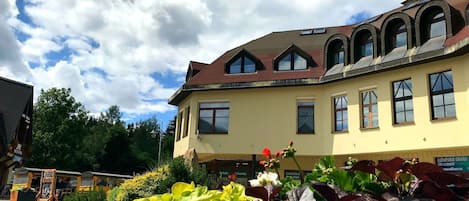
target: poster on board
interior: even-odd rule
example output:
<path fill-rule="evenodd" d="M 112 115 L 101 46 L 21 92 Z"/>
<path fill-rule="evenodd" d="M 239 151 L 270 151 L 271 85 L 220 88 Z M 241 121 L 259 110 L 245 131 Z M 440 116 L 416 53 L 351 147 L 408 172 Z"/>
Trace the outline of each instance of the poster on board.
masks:
<path fill-rule="evenodd" d="M 53 200 L 55 192 L 56 173 L 56 169 L 45 169 L 42 171 L 41 178 L 41 183 L 39 195 L 39 200 L 42 201 Z"/>

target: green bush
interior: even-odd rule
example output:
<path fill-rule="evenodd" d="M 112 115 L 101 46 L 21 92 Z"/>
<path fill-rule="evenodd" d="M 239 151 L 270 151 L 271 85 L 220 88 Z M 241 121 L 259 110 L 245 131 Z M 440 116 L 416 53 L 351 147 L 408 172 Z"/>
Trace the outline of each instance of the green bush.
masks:
<path fill-rule="evenodd" d="M 120 188 L 119 187 L 115 187 L 113 188 L 108 192 L 107 199 L 105 200 L 110 201 L 116 201 L 117 196 L 120 190 Z"/>
<path fill-rule="evenodd" d="M 163 166 L 165 167 L 159 168 L 154 170 L 135 177 L 133 179 L 129 179 L 120 185 L 118 189 L 115 197 L 109 196 L 108 201 L 131 201 L 137 198 L 146 197 L 150 196 L 157 193 L 161 191 L 161 185 L 163 181 L 167 178 L 169 174 L 169 170 L 168 166 Z"/>
<path fill-rule="evenodd" d="M 76 192 L 68 194 L 65 195 L 63 201 L 105 201 L 106 199 L 106 194 L 104 191 L 100 190 L 101 191 L 84 191 Z"/>
<path fill-rule="evenodd" d="M 205 169 L 196 167 L 191 172 L 190 167 L 184 164 L 184 159 L 181 157 L 177 157 L 168 164 L 161 168 L 156 169 L 135 177 L 132 179 L 127 180 L 118 187 L 111 190 L 108 197 L 107 201 L 130 201 L 137 198 L 148 197 L 155 194 L 163 194 L 169 192 L 172 186 L 177 182 L 184 182 L 188 183 L 193 182 L 200 185 L 207 185 L 208 181 L 208 177 Z"/>

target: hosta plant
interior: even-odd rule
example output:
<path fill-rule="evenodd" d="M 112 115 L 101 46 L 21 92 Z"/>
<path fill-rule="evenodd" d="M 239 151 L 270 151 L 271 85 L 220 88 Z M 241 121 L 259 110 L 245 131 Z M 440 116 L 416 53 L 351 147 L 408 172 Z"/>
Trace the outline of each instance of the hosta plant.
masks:
<path fill-rule="evenodd" d="M 214 190 L 210 190 L 205 186 L 197 186 L 193 183 L 190 184 L 182 182 L 178 182 L 173 185 L 171 189 L 171 193 L 167 193 L 144 198 L 137 199 L 133 201 L 247 201 L 256 200 L 256 198 L 245 195 L 245 191 L 244 186 L 233 182 L 223 187 L 223 191 Z"/>

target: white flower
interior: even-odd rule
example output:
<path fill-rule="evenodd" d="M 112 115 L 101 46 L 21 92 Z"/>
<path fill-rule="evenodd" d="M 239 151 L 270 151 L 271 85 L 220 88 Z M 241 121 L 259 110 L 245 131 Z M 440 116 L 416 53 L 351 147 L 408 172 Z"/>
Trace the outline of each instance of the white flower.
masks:
<path fill-rule="evenodd" d="M 281 185 L 281 183 L 278 179 L 278 175 L 276 173 L 270 172 L 264 172 L 258 174 L 257 179 L 255 179 L 249 180 L 250 183 L 252 187 L 259 187 L 268 185 L 277 186 Z"/>
<path fill-rule="evenodd" d="M 259 181 L 260 180 L 254 179 L 250 180 L 249 181 L 250 185 L 253 187 L 262 187 L 262 186 Z"/>

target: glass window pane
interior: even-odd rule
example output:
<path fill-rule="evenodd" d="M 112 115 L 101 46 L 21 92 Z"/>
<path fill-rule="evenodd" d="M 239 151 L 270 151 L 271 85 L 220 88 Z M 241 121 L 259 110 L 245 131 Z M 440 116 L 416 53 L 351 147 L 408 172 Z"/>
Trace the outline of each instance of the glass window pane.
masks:
<path fill-rule="evenodd" d="M 394 91 L 395 98 L 400 98 L 404 96 L 402 82 L 398 82 L 393 86 L 395 86 Z"/>
<path fill-rule="evenodd" d="M 373 115 L 377 114 L 378 112 L 378 108 L 377 104 L 373 104 L 372 107 L 372 111 Z"/>
<path fill-rule="evenodd" d="M 336 119 L 337 120 L 342 120 L 342 112 L 338 111 L 340 112 L 336 112 L 336 117 L 335 115 Z"/>
<path fill-rule="evenodd" d="M 229 110 L 225 109 L 221 110 L 219 109 L 218 108 L 215 112 L 216 117 L 228 117 L 229 115 Z"/>
<path fill-rule="evenodd" d="M 412 99 L 408 99 L 410 100 L 405 100 L 405 108 L 406 112 L 408 110 L 413 110 L 413 103 Z"/>
<path fill-rule="evenodd" d="M 343 120 L 347 120 L 348 118 L 347 119 L 348 114 L 347 110 L 343 110 L 345 111 L 342 111 L 342 116 Z"/>
<path fill-rule="evenodd" d="M 397 112 L 396 115 L 395 119 L 396 123 L 400 123 L 405 122 L 405 113 L 403 112 Z"/>
<path fill-rule="evenodd" d="M 451 71 L 446 71 L 448 72 L 444 72 L 442 77 L 443 87 L 444 90 L 448 89 L 452 89 L 453 87 L 453 81 Z"/>
<path fill-rule="evenodd" d="M 211 132 L 212 126 L 213 128 L 212 122 L 212 118 L 199 118 L 199 128 L 198 126 L 199 132 L 204 133 Z"/>
<path fill-rule="evenodd" d="M 377 96 L 375 91 L 370 91 L 369 94 L 370 92 L 371 99 L 371 103 L 377 103 Z"/>
<path fill-rule="evenodd" d="M 378 116 L 373 116 L 372 119 L 372 127 L 378 127 Z"/>
<path fill-rule="evenodd" d="M 234 62 L 230 65 L 229 73 L 232 74 L 241 73 L 241 57 L 239 58 Z"/>
<path fill-rule="evenodd" d="M 314 128 L 314 120 L 312 116 L 308 116 L 310 117 L 303 117 L 299 119 L 298 126 L 298 131 L 301 133 L 312 133 Z"/>
<path fill-rule="evenodd" d="M 434 107 L 434 118 L 443 118 L 445 114 L 444 110 L 444 106 L 440 106 L 436 107 L 434 105 L 433 109 Z"/>
<path fill-rule="evenodd" d="M 291 54 L 288 54 L 286 55 L 279 61 L 278 66 L 278 70 L 291 70 Z"/>
<path fill-rule="evenodd" d="M 364 54 L 365 52 L 364 56 L 368 56 L 373 55 L 373 44 L 371 41 L 365 44 L 365 50 Z"/>
<path fill-rule="evenodd" d="M 306 59 L 305 59 L 297 54 L 295 52 L 294 57 L 294 69 L 296 70 L 301 69 L 305 69 L 307 68 L 307 64 Z"/>
<path fill-rule="evenodd" d="M 406 121 L 409 122 L 415 121 L 414 120 L 414 118 L 413 111 L 406 111 L 405 113 L 406 117 Z"/>
<path fill-rule="evenodd" d="M 446 105 L 445 108 L 445 117 L 452 117 L 456 116 L 455 107 L 455 105 L 453 104 L 449 105 Z"/>
<path fill-rule="evenodd" d="M 447 106 L 449 104 L 453 104 L 455 103 L 454 98 L 454 93 L 445 93 L 447 94 L 443 94 L 444 98 L 444 102 Z"/>
<path fill-rule="evenodd" d="M 431 24 L 430 31 L 430 37 L 428 38 L 432 38 L 444 35 L 446 35 L 446 23 L 444 19 L 442 20 Z"/>
<path fill-rule="evenodd" d="M 202 109 L 203 108 L 225 108 L 229 107 L 229 103 L 200 103 L 200 106 L 198 106 Z"/>
<path fill-rule="evenodd" d="M 339 50 L 341 51 L 337 52 L 337 61 L 336 59 L 335 64 L 345 63 L 344 62 L 344 52 L 343 50 Z"/>
<path fill-rule="evenodd" d="M 244 73 L 254 73 L 256 70 L 256 66 L 254 62 L 248 58 L 247 57 L 243 57 L 245 58 L 244 62 L 245 60 L 244 67 Z"/>
<path fill-rule="evenodd" d="M 439 79 L 439 73 L 435 73 L 437 74 L 432 74 L 430 75 L 431 87 L 431 91 L 433 92 L 438 91 L 442 89 L 441 86 L 441 79 Z"/>
<path fill-rule="evenodd" d="M 364 117 L 368 115 L 369 111 L 369 108 L 367 107 L 363 107 L 363 115 Z"/>
<path fill-rule="evenodd" d="M 312 102 L 299 102 L 298 101 L 297 106 L 312 106 L 315 104 Z"/>
<path fill-rule="evenodd" d="M 369 94 L 368 92 L 362 92 L 362 104 L 365 105 L 370 103 Z"/>
<path fill-rule="evenodd" d="M 348 122 L 345 118 L 342 125 L 343 125 L 343 130 L 348 130 Z"/>
<path fill-rule="evenodd" d="M 200 110 L 200 112 L 199 116 L 202 117 L 212 117 L 213 115 L 213 110 Z"/>
<path fill-rule="evenodd" d="M 228 118 L 221 117 L 217 117 L 215 120 L 215 131 L 218 132 L 228 132 Z"/>
<path fill-rule="evenodd" d="M 311 107 L 309 108 L 299 108 L 298 111 L 298 115 L 302 117 L 305 116 L 313 116 L 313 108 Z"/>
<path fill-rule="evenodd" d="M 432 98 L 433 102 L 433 106 L 440 106 L 444 104 L 443 99 L 443 94 L 439 94 L 441 95 L 433 95 Z"/>
<path fill-rule="evenodd" d="M 369 121 L 368 117 L 364 117 L 363 119 L 362 126 L 363 127 L 365 128 L 369 126 Z"/>
<path fill-rule="evenodd" d="M 399 47 L 407 46 L 407 32 L 402 32 L 397 34 L 395 39 L 396 41 L 396 48 Z"/>
<path fill-rule="evenodd" d="M 336 121 L 336 123 L 335 130 L 338 131 L 342 131 L 344 127 L 343 126 L 342 121 Z"/>
<path fill-rule="evenodd" d="M 336 104 L 335 109 L 341 109 L 342 107 L 342 102 L 340 97 L 336 98 L 335 97 L 335 102 Z"/>
<path fill-rule="evenodd" d="M 396 113 L 404 111 L 404 101 L 396 101 L 395 104 L 395 111 Z"/>

